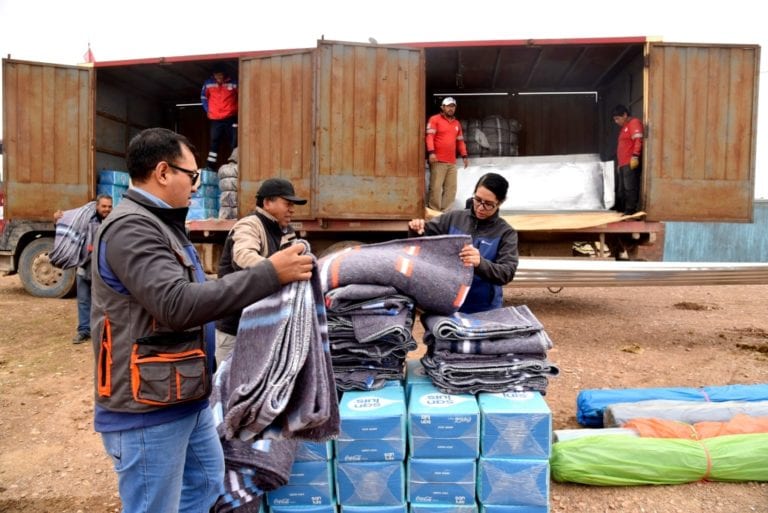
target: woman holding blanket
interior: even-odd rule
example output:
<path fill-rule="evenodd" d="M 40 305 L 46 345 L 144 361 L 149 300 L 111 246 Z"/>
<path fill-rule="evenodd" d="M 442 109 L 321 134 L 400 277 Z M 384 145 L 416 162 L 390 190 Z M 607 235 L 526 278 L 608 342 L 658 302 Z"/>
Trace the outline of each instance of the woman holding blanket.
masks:
<path fill-rule="evenodd" d="M 478 180 L 472 198 L 468 200 L 466 209 L 445 212 L 427 222 L 423 219 L 414 219 L 409 222 L 409 236 L 421 236 L 466 234 L 472 236 L 472 245 L 467 245 L 460 251 L 459 256 L 465 265 L 472 265 L 474 269 L 474 276 L 470 291 L 460 310 L 465 313 L 474 313 L 502 307 L 503 298 L 502 286 L 513 280 L 518 264 L 518 240 L 516 231 L 499 215 L 500 206 L 506 199 L 509 183 L 503 176 L 495 173 L 487 173 Z"/>

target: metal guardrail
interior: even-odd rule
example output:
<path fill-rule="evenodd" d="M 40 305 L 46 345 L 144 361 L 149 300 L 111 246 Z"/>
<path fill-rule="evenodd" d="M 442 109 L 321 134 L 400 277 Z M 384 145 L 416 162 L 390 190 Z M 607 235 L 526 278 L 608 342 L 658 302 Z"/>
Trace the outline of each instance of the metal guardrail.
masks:
<path fill-rule="evenodd" d="M 530 258 L 522 257 L 515 278 L 507 287 L 593 287 L 616 286 L 676 286 L 768 284 L 768 263 L 692 262 L 665 262 L 621 261 L 571 258 L 555 259 Z"/>

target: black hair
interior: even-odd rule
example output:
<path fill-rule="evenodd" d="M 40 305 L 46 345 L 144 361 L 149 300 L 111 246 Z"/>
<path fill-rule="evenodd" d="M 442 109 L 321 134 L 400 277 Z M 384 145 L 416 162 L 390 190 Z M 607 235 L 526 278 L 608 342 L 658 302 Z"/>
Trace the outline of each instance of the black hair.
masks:
<path fill-rule="evenodd" d="M 613 108 L 611 116 L 613 117 L 617 116 L 630 115 L 630 113 L 628 109 L 625 105 L 621 104 L 618 104 Z"/>
<path fill-rule="evenodd" d="M 182 157 L 182 145 L 187 147 L 194 154 L 195 148 L 186 137 L 164 128 L 150 128 L 142 131 L 131 140 L 128 147 L 126 162 L 130 176 L 134 181 L 145 182 L 160 161 L 172 162 Z"/>
<path fill-rule="evenodd" d="M 96 197 L 95 201 L 97 202 L 101 200 L 102 199 L 108 199 L 111 201 L 113 200 L 112 196 L 108 194 L 98 194 Z"/>
<path fill-rule="evenodd" d="M 213 74 L 218 73 L 222 73 L 226 74 L 226 67 L 224 63 L 222 62 L 217 62 L 212 65 L 211 69 L 211 73 Z"/>
<path fill-rule="evenodd" d="M 495 173 L 486 173 L 479 179 L 474 189 L 475 193 L 480 186 L 484 187 L 495 195 L 498 202 L 501 203 L 506 200 L 509 184 L 505 178 L 499 174 Z"/>

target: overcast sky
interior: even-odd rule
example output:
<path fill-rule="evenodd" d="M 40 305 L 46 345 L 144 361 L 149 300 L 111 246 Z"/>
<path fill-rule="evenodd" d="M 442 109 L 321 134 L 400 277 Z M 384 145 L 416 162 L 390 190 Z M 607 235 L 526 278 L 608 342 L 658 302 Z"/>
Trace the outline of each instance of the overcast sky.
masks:
<path fill-rule="evenodd" d="M 17 59 L 66 64 L 81 64 L 89 43 L 97 61 L 218 53 L 269 49 L 314 47 L 317 39 L 367 42 L 370 36 L 383 44 L 404 42 L 635 36 L 656 36 L 670 42 L 737 43 L 768 45 L 768 29 L 753 0 L 644 0 L 637 2 L 610 0 L 532 0 L 525 2 L 514 0 L 475 0 L 427 2 L 416 0 L 300 0 L 296 1 L 136 0 L 118 2 L 111 0 L 0 0 L 0 55 Z M 757 164 L 757 197 L 768 198 L 768 107 L 766 58 L 762 55 L 759 130 Z"/>

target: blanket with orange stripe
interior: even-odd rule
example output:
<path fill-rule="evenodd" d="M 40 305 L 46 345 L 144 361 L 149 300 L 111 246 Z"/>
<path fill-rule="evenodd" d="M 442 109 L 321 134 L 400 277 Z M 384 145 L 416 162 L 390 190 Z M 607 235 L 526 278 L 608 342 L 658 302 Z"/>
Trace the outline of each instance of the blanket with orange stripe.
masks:
<path fill-rule="evenodd" d="M 456 312 L 463 303 L 472 281 L 473 271 L 472 266 L 464 266 L 458 256 L 461 248 L 472 241 L 469 235 L 443 235 L 438 236 L 411 238 L 349 247 L 321 258 L 318 262 L 323 293 L 336 288 L 351 284 L 372 284 L 393 286 L 401 293 L 412 298 L 418 307 L 426 311 L 447 315 Z"/>

